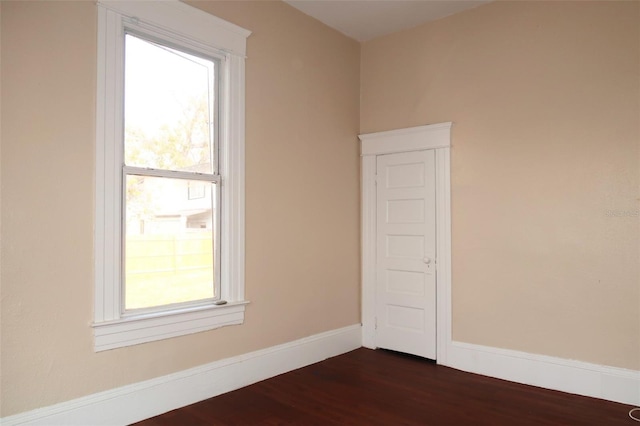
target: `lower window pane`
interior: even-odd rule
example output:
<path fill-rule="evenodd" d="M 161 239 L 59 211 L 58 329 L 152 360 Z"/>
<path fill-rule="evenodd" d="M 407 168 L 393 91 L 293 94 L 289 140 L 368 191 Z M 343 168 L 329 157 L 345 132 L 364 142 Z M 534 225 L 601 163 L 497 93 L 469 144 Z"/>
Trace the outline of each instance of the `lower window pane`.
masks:
<path fill-rule="evenodd" d="M 125 286 L 125 310 L 155 307 L 172 304 L 205 300 L 217 297 L 215 282 L 216 273 L 215 269 L 216 211 L 216 185 L 209 182 L 129 175 L 126 179 L 126 225 L 124 274 Z"/>

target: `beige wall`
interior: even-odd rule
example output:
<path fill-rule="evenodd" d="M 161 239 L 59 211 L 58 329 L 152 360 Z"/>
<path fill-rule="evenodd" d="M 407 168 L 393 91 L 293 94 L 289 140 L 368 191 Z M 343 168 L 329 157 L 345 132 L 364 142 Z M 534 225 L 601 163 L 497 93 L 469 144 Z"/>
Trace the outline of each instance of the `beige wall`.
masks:
<path fill-rule="evenodd" d="M 371 132 L 452 120 L 453 336 L 455 340 L 640 370 L 639 184 L 640 180 L 640 2 L 496 2 L 441 20 L 365 43 L 361 52 L 361 132 Z M 628 212 L 629 217 L 609 217 L 607 211 Z"/>
<path fill-rule="evenodd" d="M 247 296 L 251 301 L 244 325 L 95 354 L 92 349 L 93 175 L 96 10 L 92 2 L 2 2 L 1 7 L 1 229 L 1 417 L 177 371 L 358 322 L 359 316 L 358 110 L 362 133 L 453 120 L 453 332 L 456 340 L 640 370 L 640 221 L 637 216 L 613 217 L 606 212 L 636 212 L 640 207 L 640 6 L 638 2 L 497 2 L 420 27 L 366 43 L 362 47 L 280 2 L 192 2 L 196 6 L 253 31 L 247 49 Z"/>
<path fill-rule="evenodd" d="M 196 5 L 254 32 L 248 43 L 247 78 L 246 201 L 246 295 L 253 302 L 247 309 L 245 325 L 94 354 L 91 328 L 93 291 L 93 168 L 96 61 L 96 6 L 91 2 L 1 2 L 2 82 L 2 264 L 1 417 L 162 375 L 359 322 L 359 185 L 358 162 L 359 45 L 282 3 L 200 3 Z"/>

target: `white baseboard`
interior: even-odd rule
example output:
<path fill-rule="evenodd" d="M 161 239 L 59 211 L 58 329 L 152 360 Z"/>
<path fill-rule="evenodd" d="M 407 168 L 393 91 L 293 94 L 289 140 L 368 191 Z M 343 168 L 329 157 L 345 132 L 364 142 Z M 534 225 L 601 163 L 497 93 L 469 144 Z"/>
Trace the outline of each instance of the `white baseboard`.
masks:
<path fill-rule="evenodd" d="M 119 425 L 132 423 L 258 382 L 353 350 L 362 346 L 362 330 L 359 324 L 308 337 L 265 349 L 218 361 L 172 374 L 0 419 L 2 426 L 25 425 Z M 442 364 L 456 369 L 525 384 L 634 405 L 640 405 L 640 371 L 629 370 L 552 357 L 452 341 L 447 347 L 447 359 Z"/>
<path fill-rule="evenodd" d="M 359 324 L 315 335 L 291 342 L 261 350 L 222 360 L 169 375 L 130 385 L 0 419 L 2 426 L 19 425 L 123 425 L 135 422 L 246 386 L 271 377 L 294 370 L 361 347 L 362 337 L 361 326 Z"/>
<path fill-rule="evenodd" d="M 633 405 L 640 405 L 640 371 L 605 366 L 583 362 L 490 347 L 458 342 L 451 342 L 448 349 L 446 362 L 442 365 L 465 371 L 525 384 Z"/>

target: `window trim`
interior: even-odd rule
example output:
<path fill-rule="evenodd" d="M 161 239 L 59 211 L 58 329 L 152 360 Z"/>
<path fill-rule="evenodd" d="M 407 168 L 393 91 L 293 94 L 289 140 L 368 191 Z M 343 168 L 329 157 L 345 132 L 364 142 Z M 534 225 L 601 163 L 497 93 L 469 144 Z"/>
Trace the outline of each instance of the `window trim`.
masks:
<path fill-rule="evenodd" d="M 94 351 L 100 351 L 168 338 L 230 325 L 243 323 L 245 307 L 244 292 L 244 143 L 245 134 L 244 93 L 246 39 L 251 32 L 175 0 L 155 2 L 121 1 L 98 1 L 98 35 L 97 68 L 95 212 L 94 253 L 95 258 L 94 333 Z M 120 264 L 122 245 L 122 161 L 123 107 L 119 93 L 123 93 L 124 39 L 125 27 L 162 36 L 162 40 L 177 41 L 196 50 L 215 51 L 224 57 L 221 68 L 223 84 L 220 88 L 221 102 L 219 149 L 219 172 L 222 178 L 220 215 L 222 224 L 220 239 L 221 273 L 220 286 L 222 299 L 227 301 L 226 305 L 202 305 L 168 309 L 164 311 L 124 316 L 121 312 Z"/>

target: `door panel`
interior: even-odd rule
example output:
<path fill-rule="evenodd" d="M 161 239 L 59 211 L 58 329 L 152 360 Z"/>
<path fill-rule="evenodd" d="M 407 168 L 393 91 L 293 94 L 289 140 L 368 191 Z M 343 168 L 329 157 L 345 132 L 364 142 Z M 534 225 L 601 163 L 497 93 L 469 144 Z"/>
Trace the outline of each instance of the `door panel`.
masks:
<path fill-rule="evenodd" d="M 436 355 L 436 314 L 435 189 L 435 155 L 433 150 L 377 156 L 377 233 L 376 292 L 376 346 L 395 350 L 433 359 Z"/>
<path fill-rule="evenodd" d="M 385 290 L 390 293 L 403 294 L 409 295 L 424 296 L 425 289 L 424 288 L 424 273 L 422 272 L 393 270 L 389 269 L 386 272 Z"/>
<path fill-rule="evenodd" d="M 424 212 L 425 208 L 423 199 L 405 199 L 403 200 L 389 200 L 387 204 L 387 223 L 392 224 L 401 224 L 422 223 L 424 219 Z"/>

